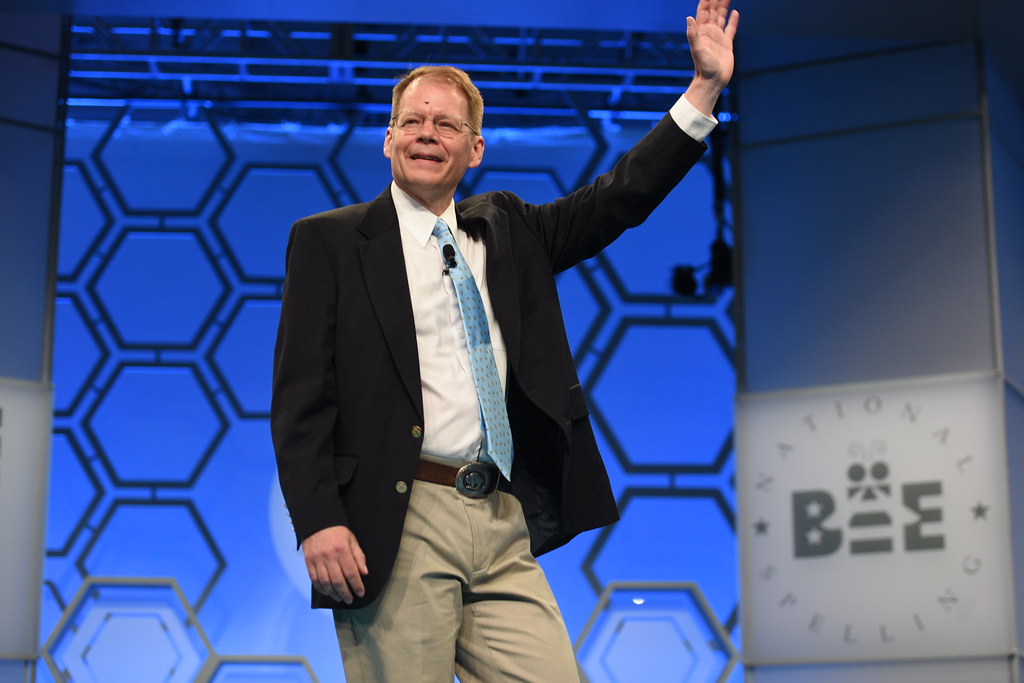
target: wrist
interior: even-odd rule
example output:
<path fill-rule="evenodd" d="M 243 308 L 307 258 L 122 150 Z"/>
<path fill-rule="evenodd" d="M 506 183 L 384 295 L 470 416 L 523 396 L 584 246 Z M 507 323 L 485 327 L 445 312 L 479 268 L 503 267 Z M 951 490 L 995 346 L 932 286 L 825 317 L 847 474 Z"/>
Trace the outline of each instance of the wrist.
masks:
<path fill-rule="evenodd" d="M 691 105 L 705 115 L 710 117 L 719 97 L 725 86 L 713 80 L 696 75 L 683 95 Z"/>

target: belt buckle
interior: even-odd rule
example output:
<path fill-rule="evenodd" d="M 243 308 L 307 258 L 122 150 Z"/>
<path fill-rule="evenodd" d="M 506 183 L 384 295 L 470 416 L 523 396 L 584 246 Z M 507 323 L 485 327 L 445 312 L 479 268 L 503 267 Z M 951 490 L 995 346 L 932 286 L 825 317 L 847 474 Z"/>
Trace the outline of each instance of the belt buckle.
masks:
<path fill-rule="evenodd" d="M 468 463 L 459 469 L 455 479 L 455 487 L 460 494 L 470 498 L 482 498 L 488 496 L 497 486 L 497 468 L 478 461 Z"/>

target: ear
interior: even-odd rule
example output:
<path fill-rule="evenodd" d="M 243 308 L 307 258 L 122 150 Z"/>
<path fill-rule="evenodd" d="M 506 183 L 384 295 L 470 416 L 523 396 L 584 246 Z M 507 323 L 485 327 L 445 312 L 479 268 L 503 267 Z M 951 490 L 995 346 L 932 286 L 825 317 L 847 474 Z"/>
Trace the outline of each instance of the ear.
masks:
<path fill-rule="evenodd" d="M 392 128 L 389 126 L 386 130 L 383 146 L 383 150 L 384 156 L 388 159 L 392 159 L 392 151 L 393 139 Z"/>
<path fill-rule="evenodd" d="M 473 143 L 470 160 L 467 168 L 475 168 L 481 164 L 483 157 L 485 145 L 484 138 L 477 134 Z"/>

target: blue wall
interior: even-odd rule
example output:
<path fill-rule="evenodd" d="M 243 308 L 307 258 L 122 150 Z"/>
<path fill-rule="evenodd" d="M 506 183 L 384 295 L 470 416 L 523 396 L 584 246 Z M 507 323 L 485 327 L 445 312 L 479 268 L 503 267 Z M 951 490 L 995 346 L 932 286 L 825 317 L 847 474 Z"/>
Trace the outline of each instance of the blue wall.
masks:
<path fill-rule="evenodd" d="M 186 119 L 179 110 L 136 108 L 68 122 L 54 355 L 55 407 L 52 483 L 41 639 L 46 643 L 43 681 L 66 669 L 78 680 L 116 681 L 175 680 L 343 680 L 330 614 L 308 610 L 308 584 L 279 493 L 267 421 L 271 362 L 288 227 L 296 217 L 376 196 L 390 179 L 380 129 L 217 123 L 201 111 Z M 710 171 L 701 164 L 643 227 L 628 233 L 605 254 L 562 275 L 558 283 L 572 342 L 623 516 L 619 525 L 584 536 L 542 559 L 574 641 L 580 639 L 580 659 L 591 681 L 664 680 L 688 673 L 688 680 L 715 680 L 728 667 L 729 635 L 738 634 L 732 447 L 733 345 L 730 292 L 698 303 L 671 296 L 671 266 L 705 261 L 715 232 Z M 465 193 L 504 188 L 539 203 L 572 189 L 593 154 L 603 170 L 651 125 L 643 121 L 601 129 L 607 149 L 584 127 L 488 130 L 485 163 L 465 179 Z"/>

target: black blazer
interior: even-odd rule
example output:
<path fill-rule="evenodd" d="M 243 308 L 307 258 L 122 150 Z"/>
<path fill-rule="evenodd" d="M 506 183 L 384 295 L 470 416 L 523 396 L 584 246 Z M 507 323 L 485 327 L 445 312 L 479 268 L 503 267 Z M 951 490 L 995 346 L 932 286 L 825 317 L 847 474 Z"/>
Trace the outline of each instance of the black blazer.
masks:
<path fill-rule="evenodd" d="M 299 219 L 292 227 L 286 256 L 287 270 L 275 353 L 271 424 L 282 489 L 298 541 L 327 526 L 348 525 L 367 557 L 366 593 L 350 606 L 365 606 L 377 597 L 390 574 L 397 551 L 422 441 L 423 411 L 414 321 L 396 211 L 388 188 L 374 200 Z M 617 521 L 617 508 L 593 433 L 584 396 L 574 367 L 553 276 L 598 253 L 627 228 L 642 223 L 707 149 L 688 137 L 667 116 L 597 181 L 547 205 L 532 205 L 505 191 L 473 196 L 456 204 L 459 228 L 486 243 L 488 292 L 508 350 L 508 407 L 515 452 L 510 490 L 522 503 L 535 555 L 556 548 L 580 532 Z M 313 591 L 314 607 L 345 606 Z"/>

